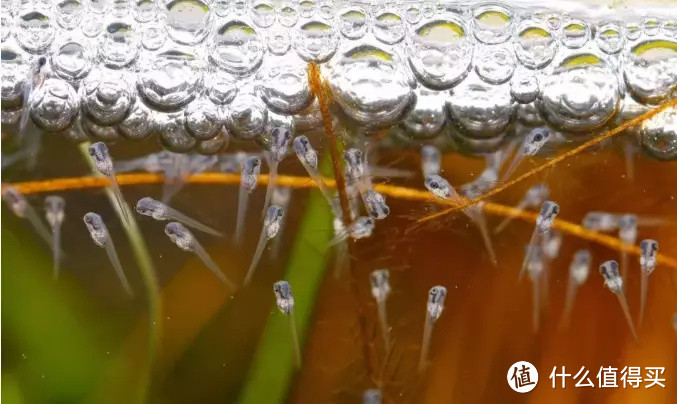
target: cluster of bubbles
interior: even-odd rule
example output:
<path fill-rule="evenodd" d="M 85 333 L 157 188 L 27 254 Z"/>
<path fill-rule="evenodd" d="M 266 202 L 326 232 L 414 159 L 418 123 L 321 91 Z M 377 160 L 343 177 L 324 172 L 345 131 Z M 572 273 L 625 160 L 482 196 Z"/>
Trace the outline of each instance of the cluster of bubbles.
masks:
<path fill-rule="evenodd" d="M 230 137 L 267 143 L 262 134 L 275 125 L 295 126 L 296 133 L 311 130 L 319 124 L 318 106 L 309 87 L 306 66 L 309 61 L 319 63 L 331 87 L 337 111 L 367 133 L 386 127 L 399 142 L 439 139 L 471 154 L 494 151 L 523 126 L 547 125 L 571 138 L 580 138 L 637 115 L 674 96 L 677 85 L 677 19 L 664 15 L 659 18 L 609 13 L 595 17 L 554 10 L 489 3 L 467 4 L 439 1 L 400 1 L 376 2 L 305 0 L 288 1 L 254 0 L 8 0 L 2 2 L 2 122 L 9 125 L 18 121 L 23 108 L 29 108 L 31 120 L 45 132 L 62 132 L 73 139 L 141 139 L 156 134 L 165 148 L 177 152 L 217 153 L 226 146 Z M 654 124 L 640 128 L 637 139 L 652 156 L 663 159 L 677 159 L 677 135 L 673 125 Z M 25 101 L 36 58 L 46 57 L 46 78 Z"/>

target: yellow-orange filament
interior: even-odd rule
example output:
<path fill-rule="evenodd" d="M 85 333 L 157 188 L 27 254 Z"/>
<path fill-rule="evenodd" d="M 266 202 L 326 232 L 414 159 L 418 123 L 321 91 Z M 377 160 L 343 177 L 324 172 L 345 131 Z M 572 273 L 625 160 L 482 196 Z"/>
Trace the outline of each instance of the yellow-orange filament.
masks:
<path fill-rule="evenodd" d="M 103 177 L 76 177 L 3 184 L 3 188 L 7 186 L 13 186 L 20 192 L 25 194 L 97 188 L 108 186 L 110 181 Z M 614 237 L 586 229 L 574 223 L 557 218 L 553 223 L 553 227 L 565 233 L 606 246 L 617 251 L 625 251 L 630 254 L 638 256 L 641 252 L 638 246 L 626 244 Z M 375 190 L 385 195 L 404 200 L 419 201 L 457 207 L 453 202 L 438 199 L 427 191 L 400 186 L 384 184 L 374 184 Z M 239 185 L 240 181 L 240 174 L 208 172 L 192 175 L 186 178 L 186 183 L 201 184 Z M 500 216 L 511 216 L 529 222 L 536 223 L 537 213 L 522 211 L 512 207 L 490 202 L 485 202 L 482 207 L 487 213 Z M 161 183 L 165 180 L 161 174 L 143 173 L 117 174 L 117 181 L 122 186 L 127 186 Z M 297 189 L 318 187 L 311 177 L 281 175 L 277 177 L 278 185 Z M 677 270 L 677 260 L 664 254 L 658 253 L 658 263 Z M 258 179 L 260 185 L 268 185 L 268 175 L 260 175 Z M 330 188 L 336 188 L 336 182 L 329 178 L 324 178 L 325 184 Z"/>
<path fill-rule="evenodd" d="M 456 204 L 449 208 L 444 210 L 419 219 L 417 223 L 424 223 L 458 211 L 491 197 L 514 185 L 523 181 L 565 160 L 578 154 L 584 150 L 622 132 L 627 129 L 637 125 L 653 117 L 662 111 L 670 107 L 677 105 L 677 97 L 633 119 L 629 120 L 614 128 L 604 132 L 590 140 L 576 147 L 553 158 L 547 162 L 521 175 L 494 188 L 488 192 L 476 198 L 468 200 L 461 204 Z"/>
<path fill-rule="evenodd" d="M 333 171 L 335 179 L 338 184 L 338 188 L 339 200 L 345 226 L 349 226 L 351 221 L 350 211 L 343 172 L 343 168 L 339 152 L 338 141 L 333 126 L 333 121 L 329 109 L 329 105 L 331 101 L 328 89 L 321 77 L 319 67 L 315 62 L 310 62 L 307 67 L 309 86 L 317 98 L 325 132 L 329 142 Z"/>

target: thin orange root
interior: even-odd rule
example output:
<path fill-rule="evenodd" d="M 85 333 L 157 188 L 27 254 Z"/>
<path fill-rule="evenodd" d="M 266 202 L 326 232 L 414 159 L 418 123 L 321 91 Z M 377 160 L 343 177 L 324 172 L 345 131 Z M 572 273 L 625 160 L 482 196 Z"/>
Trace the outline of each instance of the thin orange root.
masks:
<path fill-rule="evenodd" d="M 338 188 L 339 200 L 343 217 L 344 224 L 347 228 L 351 223 L 350 207 L 345 185 L 344 172 L 339 150 L 338 140 L 333 127 L 333 121 L 329 109 L 329 104 L 331 100 L 328 88 L 323 81 L 320 73 L 319 66 L 313 62 L 309 62 L 307 69 L 309 86 L 317 98 L 319 105 L 326 136 L 328 137 L 334 177 L 338 184 Z"/>
<path fill-rule="evenodd" d="M 7 186 L 15 187 L 19 192 L 26 194 L 97 188 L 101 188 L 109 185 L 109 181 L 103 177 L 76 177 L 3 184 L 3 188 Z M 553 223 L 553 227 L 565 233 L 606 246 L 617 251 L 623 251 L 639 257 L 640 251 L 638 246 L 624 244 L 617 238 L 586 229 L 574 223 L 557 218 Z M 457 206 L 451 202 L 438 199 L 427 191 L 399 186 L 383 184 L 374 184 L 375 190 L 385 195 L 400 199 L 426 202 L 450 206 Z M 186 178 L 186 182 L 196 184 L 214 184 L 235 185 L 240 183 L 240 174 L 234 174 L 210 172 L 192 175 Z M 536 223 L 537 213 L 521 211 L 511 207 L 495 203 L 485 202 L 482 208 L 488 213 L 500 216 L 511 216 L 529 222 Z M 148 184 L 161 183 L 165 180 L 161 174 L 141 173 L 117 175 L 117 181 L 122 186 L 141 185 Z M 316 183 L 309 177 L 280 175 L 277 180 L 278 185 L 297 189 L 316 188 Z M 677 270 L 677 259 L 658 253 L 658 263 Z M 260 175 L 258 180 L 260 185 L 268 185 L 268 175 Z M 327 187 L 336 188 L 336 182 L 332 179 L 323 178 Z"/>
<path fill-rule="evenodd" d="M 521 182 L 581 152 L 586 149 L 618 134 L 629 128 L 637 125 L 651 118 L 667 108 L 677 105 L 677 97 L 635 118 L 625 122 L 613 129 L 603 132 L 598 136 L 570 150 L 555 157 L 542 165 L 531 170 L 514 179 L 494 188 L 488 192 L 476 198 L 468 200 L 461 204 L 457 204 L 452 207 L 419 219 L 416 223 L 421 224 L 464 209 L 469 206 L 489 198 L 516 184 Z"/>

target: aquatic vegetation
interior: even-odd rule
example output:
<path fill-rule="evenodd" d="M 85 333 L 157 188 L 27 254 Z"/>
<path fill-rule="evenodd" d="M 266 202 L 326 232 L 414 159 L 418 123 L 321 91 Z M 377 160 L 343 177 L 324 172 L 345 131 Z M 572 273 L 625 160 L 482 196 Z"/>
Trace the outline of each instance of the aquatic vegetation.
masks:
<path fill-rule="evenodd" d="M 596 12 L 562 3 L 550 5 L 394 1 L 376 4 L 347 1 L 33 1 L 2 2 L 3 280 L 3 354 L 3 389 L 29 402 L 379 402 L 505 401 L 505 371 L 509 363 L 529 359 L 544 373 L 547 367 L 598 361 L 606 366 L 673 365 L 677 267 L 675 225 L 677 47 L 674 14 L 655 11 L 647 19 L 615 8 Z M 583 401 L 621 394 L 641 394 L 642 389 L 577 394 Z M 650 393 L 653 401 L 669 401 L 672 387 Z M 591 267 L 598 266 L 603 283 L 587 282 Z M 533 391 L 537 401 L 553 401 L 543 388 Z M 418 303 L 427 292 L 425 314 Z M 111 265 L 121 285 L 111 281 Z"/>

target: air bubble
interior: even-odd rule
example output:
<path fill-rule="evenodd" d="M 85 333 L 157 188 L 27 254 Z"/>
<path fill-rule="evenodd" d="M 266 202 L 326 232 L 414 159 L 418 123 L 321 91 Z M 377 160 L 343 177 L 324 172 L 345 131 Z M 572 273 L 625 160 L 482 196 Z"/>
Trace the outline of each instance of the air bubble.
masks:
<path fill-rule="evenodd" d="M 259 90 L 261 97 L 266 104 L 272 111 L 283 114 L 294 114 L 299 112 L 309 106 L 313 98 L 308 82 L 306 67 L 302 64 L 291 64 L 278 60 L 271 59 L 266 67 L 260 74 L 260 83 Z"/>
<path fill-rule="evenodd" d="M 150 50 L 156 50 L 162 47 L 166 40 L 163 27 L 160 24 L 154 23 L 145 24 L 145 25 L 141 35 L 141 43 L 144 48 Z"/>
<path fill-rule="evenodd" d="M 519 25 L 517 29 L 518 34 L 514 44 L 517 57 L 520 62 L 526 67 L 532 69 L 540 69 L 548 65 L 554 57 L 557 49 L 557 42 L 547 27 L 534 21 L 526 20 Z"/>
<path fill-rule="evenodd" d="M 121 135 L 130 140 L 141 140 L 146 138 L 153 133 L 154 126 L 153 111 L 148 108 L 138 99 L 134 104 L 128 116 L 118 125 L 118 129 Z"/>
<path fill-rule="evenodd" d="M 0 13 L 12 16 L 15 12 L 15 10 L 17 6 L 15 4 L 15 0 L 7 0 L 0 3 Z"/>
<path fill-rule="evenodd" d="M 379 126 L 386 125 L 400 119 L 414 98 L 404 64 L 397 56 L 376 47 L 364 45 L 349 50 L 332 60 L 332 71 L 329 81 L 336 101 L 347 115 L 359 122 L 371 126 Z"/>
<path fill-rule="evenodd" d="M 74 124 L 65 130 L 58 133 L 68 140 L 77 144 L 88 141 L 89 137 L 85 134 L 80 121 L 81 119 L 81 115 L 75 120 Z"/>
<path fill-rule="evenodd" d="M 667 20 L 662 23 L 662 32 L 666 35 L 670 37 L 674 37 L 677 36 L 677 20 Z"/>
<path fill-rule="evenodd" d="M 471 155 L 487 154 L 496 152 L 504 146 L 507 139 L 513 136 L 511 131 L 505 131 L 493 137 L 485 138 L 472 137 L 461 131 L 457 126 L 449 125 L 445 127 L 447 136 L 450 141 L 451 145 L 461 153 Z"/>
<path fill-rule="evenodd" d="M 339 29 L 343 36 L 350 39 L 358 39 L 365 35 L 368 29 L 367 20 L 367 14 L 363 9 L 354 7 L 343 9 L 337 17 Z"/>
<path fill-rule="evenodd" d="M 338 36 L 332 26 L 322 21 L 317 20 L 304 23 L 293 32 L 293 44 L 296 51 L 303 59 L 307 61 L 324 62 L 331 58 L 335 52 L 338 44 Z"/>
<path fill-rule="evenodd" d="M 220 130 L 217 135 L 210 139 L 198 141 L 197 145 L 195 149 L 198 153 L 205 155 L 215 155 L 226 149 L 229 143 L 230 138 L 228 132 L 224 130 Z"/>
<path fill-rule="evenodd" d="M 313 0 L 301 0 L 299 3 L 299 12 L 302 17 L 306 18 L 310 18 L 312 15 L 315 9 L 315 1 Z"/>
<path fill-rule="evenodd" d="M 90 11 L 93 13 L 98 14 L 104 14 L 109 10 L 110 6 L 109 4 L 110 0 L 89 0 L 90 7 Z"/>
<path fill-rule="evenodd" d="M 541 117 L 537 108 L 534 101 L 529 103 L 525 103 L 518 105 L 517 112 L 517 117 L 520 123 L 530 127 L 542 126 L 546 124 Z M 539 94 L 537 92 L 536 96 Z"/>
<path fill-rule="evenodd" d="M 114 125 L 120 123 L 127 115 L 135 100 L 135 91 L 122 75 L 109 70 L 96 71 L 97 72 L 85 80 L 80 90 L 83 110 L 95 123 L 102 125 Z"/>
<path fill-rule="evenodd" d="M 515 104 L 510 94 L 510 89 L 508 85 L 491 85 L 483 82 L 473 75 L 452 90 L 448 103 L 449 112 L 451 117 L 450 122 L 466 135 L 475 138 L 490 138 L 501 134 L 507 127 L 512 120 Z"/>
<path fill-rule="evenodd" d="M 405 25 L 400 15 L 393 12 L 386 11 L 375 17 L 373 31 L 376 38 L 380 41 L 387 44 L 394 44 L 399 42 L 405 37 Z"/>
<path fill-rule="evenodd" d="M 263 132 L 265 128 L 267 119 L 267 111 L 261 100 L 253 94 L 238 94 L 230 105 L 227 118 L 224 124 L 233 137 L 240 139 L 252 139 Z"/>
<path fill-rule="evenodd" d="M 501 45 L 495 45 L 493 46 L 478 46 L 476 50 L 474 59 L 475 71 L 480 78 L 484 81 L 491 84 L 501 84 L 507 82 L 512 76 L 516 67 L 516 60 L 512 49 Z"/>
<path fill-rule="evenodd" d="M 248 0 L 234 0 L 233 2 L 232 0 L 233 6 L 233 10 L 236 15 L 243 15 L 247 12 L 248 8 Z"/>
<path fill-rule="evenodd" d="M 549 28 L 549 29 L 554 31 L 559 30 L 562 25 L 562 19 L 560 15 L 556 13 L 550 13 L 543 16 L 544 17 L 543 19 L 546 23 Z"/>
<path fill-rule="evenodd" d="M 207 75 L 205 82 L 208 96 L 211 101 L 218 105 L 223 105 L 228 104 L 233 101 L 238 92 L 238 84 L 235 77 L 228 73 L 220 71 L 216 71 Z"/>
<path fill-rule="evenodd" d="M 597 45 L 602 51 L 608 54 L 616 54 L 622 49 L 625 41 L 621 28 L 617 25 L 612 23 L 608 23 L 598 28 L 596 38 Z"/>
<path fill-rule="evenodd" d="M 216 106 L 211 102 L 205 99 L 201 99 L 192 103 L 186 108 L 185 117 L 186 126 L 190 134 L 199 140 L 207 140 L 213 138 L 220 129 L 222 125 Z"/>
<path fill-rule="evenodd" d="M 408 23 L 412 24 L 416 24 L 420 21 L 421 17 L 421 11 L 419 8 L 417 4 L 408 4 L 408 6 L 405 11 L 405 17 Z"/>
<path fill-rule="evenodd" d="M 469 38 L 467 28 L 461 19 L 455 15 L 448 18 L 441 19 L 423 24 L 414 31 L 409 42 L 409 60 L 413 71 L 417 78 L 426 86 L 438 90 L 448 89 L 459 83 L 468 73 L 471 67 L 473 48 L 473 41 Z"/>
<path fill-rule="evenodd" d="M 519 68 L 514 74 L 510 82 L 510 91 L 513 98 L 518 102 L 522 104 L 529 104 L 537 99 L 539 92 L 539 86 L 537 78 L 533 71 L 523 68 Z"/>
<path fill-rule="evenodd" d="M 275 16 L 273 4 L 268 1 L 258 1 L 252 5 L 252 18 L 255 24 L 261 27 L 266 28 L 271 26 L 275 21 L 276 16 Z"/>
<path fill-rule="evenodd" d="M 658 34 L 660 30 L 660 26 L 659 21 L 655 18 L 649 17 L 651 18 L 648 18 L 644 19 L 643 23 L 644 33 L 648 36 L 654 36 Z"/>
<path fill-rule="evenodd" d="M 660 160 L 671 161 L 677 160 L 677 108 L 672 107 L 660 112 L 649 120 L 644 121 L 641 125 L 639 132 L 641 145 L 646 152 L 653 157 Z"/>
<path fill-rule="evenodd" d="M 80 120 L 80 125 L 82 129 L 88 137 L 101 141 L 112 141 L 116 140 L 120 138 L 117 127 L 113 126 L 108 126 L 100 125 L 83 115 Z"/>
<path fill-rule="evenodd" d="M 627 87 L 633 97 L 640 103 L 656 104 L 666 100 L 677 85 L 677 42 L 670 40 L 651 40 L 641 42 L 628 51 L 624 58 L 624 76 Z"/>
<path fill-rule="evenodd" d="M 130 13 L 132 7 L 130 3 L 133 0 L 112 0 L 112 7 L 111 14 L 116 17 L 119 18 L 127 17 Z"/>
<path fill-rule="evenodd" d="M 512 30 L 512 23 L 513 19 L 512 14 L 508 9 L 497 5 L 491 5 L 481 6 L 476 8 L 473 13 L 473 32 L 476 39 L 485 44 L 498 44 L 507 41 L 510 37 Z"/>
<path fill-rule="evenodd" d="M 213 0 L 212 3 L 212 7 L 215 12 L 219 17 L 223 17 L 227 16 L 230 11 L 230 8 L 232 0 Z"/>
<path fill-rule="evenodd" d="M 275 55 L 281 56 L 286 54 L 289 50 L 291 46 L 291 41 L 290 36 L 287 29 L 277 28 L 269 30 L 266 34 L 266 41 L 270 52 Z"/>
<path fill-rule="evenodd" d="M 412 110 L 406 116 L 402 124 L 405 129 L 410 136 L 416 139 L 427 139 L 436 137 L 441 131 L 446 121 L 445 102 L 446 94 L 442 92 L 427 89 L 423 87 L 416 89 L 416 103 Z"/>
<path fill-rule="evenodd" d="M 156 19 L 158 15 L 158 8 L 155 0 L 132 0 L 135 2 L 133 12 L 135 20 L 141 23 L 146 23 L 152 21 Z"/>
<path fill-rule="evenodd" d="M 105 28 L 103 36 L 100 43 L 100 55 L 107 67 L 114 68 L 120 68 L 128 66 L 135 61 L 139 51 L 139 42 L 136 30 L 136 26 L 129 20 L 113 20 L 105 24 Z"/>
<path fill-rule="evenodd" d="M 636 22 L 627 22 L 625 26 L 625 29 L 627 38 L 631 40 L 635 40 L 639 38 L 642 33 L 642 29 L 640 25 Z"/>
<path fill-rule="evenodd" d="M 145 65 L 143 70 L 138 75 L 137 87 L 139 94 L 148 105 L 160 111 L 169 112 L 177 111 L 192 101 L 202 89 L 202 82 L 199 68 L 193 54 L 177 50 L 169 50 L 160 54 L 153 60 Z"/>
<path fill-rule="evenodd" d="M 86 76 L 90 72 L 92 61 L 94 57 L 93 53 L 84 39 L 74 38 L 66 38 L 57 45 L 51 56 L 51 66 L 54 73 L 60 77 L 71 82 L 79 80 Z"/>
<path fill-rule="evenodd" d="M 645 105 L 637 103 L 630 95 L 626 93 L 621 100 L 621 105 L 620 109 L 619 118 L 622 121 L 626 121 L 634 118 L 645 113 L 651 109 L 650 106 Z M 637 126 L 632 128 L 628 128 L 628 131 L 636 132 Z"/>
<path fill-rule="evenodd" d="M 95 37 L 100 34 L 103 28 L 103 20 L 102 16 L 94 13 L 85 13 L 81 21 L 80 27 L 83 34 L 91 38 Z"/>
<path fill-rule="evenodd" d="M 567 47 L 571 49 L 577 49 L 583 46 L 590 39 L 591 33 L 590 26 L 584 21 L 574 19 L 576 20 L 569 20 L 564 23 L 562 29 L 562 43 Z"/>
<path fill-rule="evenodd" d="M 209 56 L 211 61 L 220 68 L 237 75 L 246 75 L 259 67 L 262 61 L 264 50 L 264 45 L 255 29 L 243 22 L 238 20 L 233 20 L 222 25 L 215 32 L 210 42 L 210 47 Z"/>
<path fill-rule="evenodd" d="M 322 18 L 326 19 L 330 19 L 334 17 L 334 0 L 319 0 L 317 5 L 318 13 Z"/>
<path fill-rule="evenodd" d="M 24 86 L 27 80 L 27 76 L 30 68 L 28 63 L 24 58 L 20 52 L 8 46 L 3 46 L 1 50 L 2 72 L 1 109 L 3 110 L 20 108 L 24 102 L 23 97 L 23 92 Z"/>
<path fill-rule="evenodd" d="M 548 125 L 564 132 L 586 133 L 627 119 L 670 98 L 677 87 L 677 24 L 671 15 L 602 15 L 594 24 L 579 13 L 555 13 L 543 7 L 527 10 L 491 2 L 460 6 L 444 2 L 334 2 L 323 0 L 18 0 L 2 4 L 3 73 L 2 110 L 13 112 L 23 107 L 24 95 L 39 88 L 45 76 L 64 80 L 84 93 L 82 81 L 91 82 L 91 70 L 114 69 L 136 87 L 128 92 L 127 113 L 109 118 L 118 108 L 115 90 L 78 100 L 92 125 L 115 128 L 119 134 L 132 138 L 148 136 L 154 129 L 154 112 L 181 113 L 187 133 L 204 143 L 204 152 L 218 149 L 221 128 L 214 123 L 228 121 L 235 137 L 258 137 L 248 132 L 254 128 L 270 129 L 270 121 L 279 117 L 299 123 L 298 131 L 312 130 L 322 126 L 317 102 L 314 106 L 303 61 L 330 62 L 322 68 L 343 115 L 369 130 L 391 124 L 402 142 L 430 139 L 445 131 L 445 146 L 484 151 L 499 146 L 514 133 L 511 123 L 514 117 L 526 125 Z M 645 129 L 647 154 L 670 155 L 672 134 L 669 125 L 662 131 Z M 26 85 L 39 56 L 44 56 L 49 63 Z M 239 91 L 252 97 L 252 107 L 232 104 Z M 622 112 L 617 104 L 621 95 L 634 102 L 625 101 Z M 142 108 L 135 104 L 134 93 L 138 91 Z M 457 88 L 452 97 L 439 92 Z M 639 124 L 632 132 L 641 140 Z M 137 135 L 131 125 L 140 125 Z M 191 106 L 197 97 L 206 97 Z"/>
<path fill-rule="evenodd" d="M 64 80 L 56 79 L 47 79 L 35 92 L 32 96 L 31 115 L 34 123 L 41 129 L 48 132 L 54 132 L 63 130 L 70 126 L 78 115 L 79 109 L 79 104 L 77 94 L 74 88 Z"/>
<path fill-rule="evenodd" d="M 543 79 L 538 105 L 541 115 L 553 126 L 562 131 L 588 133 L 593 130 L 600 128 L 610 120 L 618 110 L 620 102 L 619 84 L 612 69 L 605 60 L 594 54 L 583 53 L 569 56 L 560 61 L 552 73 Z"/>
<path fill-rule="evenodd" d="M 56 18 L 59 25 L 68 30 L 76 29 L 79 25 L 85 12 L 85 8 L 82 2 L 78 0 L 60 0 L 56 6 Z"/>
<path fill-rule="evenodd" d="M 20 10 L 23 12 L 17 16 L 14 34 L 19 45 L 27 51 L 33 53 L 42 53 L 50 46 L 54 39 L 55 35 L 55 29 L 53 16 L 49 12 L 39 9 L 29 9 Z"/>
<path fill-rule="evenodd" d="M 319 104 L 316 97 L 309 107 L 297 114 L 293 117 L 294 121 L 294 125 L 297 133 L 306 133 L 311 132 L 322 126 L 323 122 L 321 113 L 319 108 Z"/>
<path fill-rule="evenodd" d="M 435 8 L 433 4 L 434 3 L 424 3 L 422 9 L 422 15 L 427 18 L 431 18 L 434 16 L 435 12 Z"/>
<path fill-rule="evenodd" d="M 158 128 L 160 132 L 160 143 L 169 150 L 176 153 L 184 153 L 193 149 L 197 143 L 196 139 L 188 133 L 185 127 L 185 122 L 183 113 L 174 113 L 170 114 L 160 114 L 158 117 Z"/>
<path fill-rule="evenodd" d="M 201 0 L 163 0 L 164 4 L 166 21 L 167 32 L 172 39 L 178 43 L 186 45 L 194 45 L 200 43 L 205 39 L 211 28 L 212 13 L 209 6 L 209 2 Z"/>
<path fill-rule="evenodd" d="M 298 13 L 295 5 L 291 2 L 283 2 L 278 7 L 279 12 L 278 16 L 278 20 L 280 24 L 286 27 L 293 27 L 297 23 L 298 19 Z"/>

